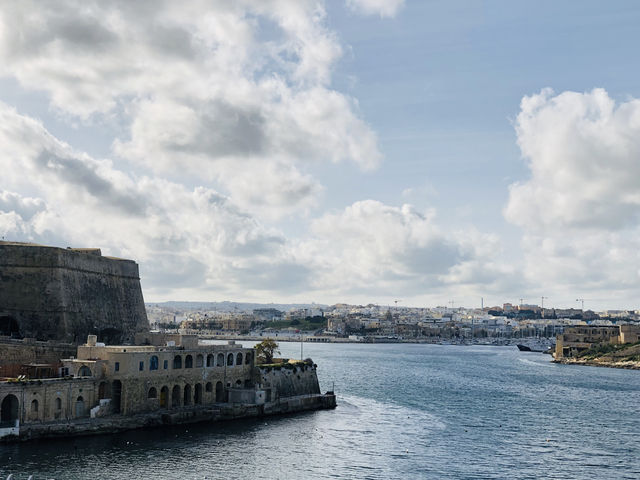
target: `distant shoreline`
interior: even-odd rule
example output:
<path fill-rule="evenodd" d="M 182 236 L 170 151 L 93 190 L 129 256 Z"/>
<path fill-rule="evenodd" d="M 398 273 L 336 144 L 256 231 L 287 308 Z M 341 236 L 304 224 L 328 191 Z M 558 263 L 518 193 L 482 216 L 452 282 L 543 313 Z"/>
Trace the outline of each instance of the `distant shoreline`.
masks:
<path fill-rule="evenodd" d="M 420 344 L 443 345 L 468 346 L 501 346 L 516 347 L 516 340 L 519 341 L 522 339 L 514 339 L 514 343 L 475 343 L 440 341 L 435 341 L 414 339 L 375 338 L 364 340 L 358 340 L 346 338 L 340 338 L 320 337 L 306 336 L 298 337 L 266 335 L 259 336 L 251 335 L 197 335 L 201 340 L 238 341 L 254 341 L 258 342 L 270 337 L 278 342 L 301 343 L 299 342 L 310 343 L 366 344 Z"/>

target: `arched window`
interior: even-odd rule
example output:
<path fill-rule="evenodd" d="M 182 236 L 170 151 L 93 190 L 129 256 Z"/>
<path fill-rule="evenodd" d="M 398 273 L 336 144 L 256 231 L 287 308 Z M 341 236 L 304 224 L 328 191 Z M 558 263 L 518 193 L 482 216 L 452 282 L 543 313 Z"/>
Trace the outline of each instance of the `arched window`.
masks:
<path fill-rule="evenodd" d="M 196 358 L 196 368 L 203 367 L 203 356 L 202 354 L 198 354 Z"/>
<path fill-rule="evenodd" d="M 206 366 L 209 367 L 213 367 L 214 365 L 214 358 L 213 354 L 209 354 L 207 355 Z"/>
<path fill-rule="evenodd" d="M 172 407 L 179 407 L 181 403 L 181 391 L 180 386 L 176 385 L 173 387 L 172 394 L 172 401 L 171 403 Z"/>
<path fill-rule="evenodd" d="M 224 388 L 222 382 L 218 381 L 216 384 L 216 390 L 215 388 L 216 394 L 216 402 L 223 402 L 224 400 Z"/>
<path fill-rule="evenodd" d="M 184 398 L 183 405 L 190 405 L 192 402 L 192 389 L 191 385 L 187 384 L 184 388 Z"/>
<path fill-rule="evenodd" d="M 112 383 L 111 394 L 112 402 L 111 400 L 112 412 L 115 413 L 120 413 L 121 409 L 121 402 L 123 390 L 122 383 L 120 380 L 114 380 Z"/>
<path fill-rule="evenodd" d="M 57 397 L 55 400 L 55 410 L 59 410 L 58 411 L 62 409 L 62 403 L 61 398 Z"/>
<path fill-rule="evenodd" d="M 205 391 L 208 392 L 212 392 L 212 384 L 211 382 L 207 382 L 206 386 L 205 387 Z"/>
<path fill-rule="evenodd" d="M 156 399 L 157 397 L 157 391 L 155 387 L 151 387 L 148 392 L 148 399 Z"/>
<path fill-rule="evenodd" d="M 163 386 L 161 389 L 160 396 L 160 406 L 163 408 L 168 408 L 169 404 L 169 391 L 167 386 Z"/>
<path fill-rule="evenodd" d="M 224 354 L 220 353 L 217 356 L 217 361 L 216 365 L 219 366 L 224 366 Z"/>
<path fill-rule="evenodd" d="M 149 370 L 158 370 L 159 363 L 158 358 L 158 357 L 154 355 L 155 356 L 151 356 L 149 366 Z"/>
<path fill-rule="evenodd" d="M 176 355 L 174 358 L 173 363 L 173 369 L 181 369 L 182 367 L 182 358 L 180 355 Z"/>
<path fill-rule="evenodd" d="M 238 353 L 236 359 L 236 365 L 237 365 L 241 366 L 243 358 L 242 353 Z"/>
<path fill-rule="evenodd" d="M 227 365 L 229 366 L 233 366 L 234 362 L 234 357 L 233 353 L 229 353 L 227 357 Z"/>
<path fill-rule="evenodd" d="M 31 403 L 31 412 L 33 413 L 37 413 L 38 411 L 39 405 L 37 400 L 35 398 Z"/>
<path fill-rule="evenodd" d="M 247 352 L 245 356 L 245 364 L 249 365 L 249 363 L 250 365 L 252 360 L 252 356 L 251 352 Z"/>
<path fill-rule="evenodd" d="M 193 366 L 193 358 L 191 355 L 187 355 L 185 359 L 185 368 L 192 368 Z"/>
<path fill-rule="evenodd" d="M 78 376 L 83 377 L 88 377 L 92 376 L 92 373 L 89 367 L 85 366 L 82 366 L 79 371 L 78 374 Z"/>
<path fill-rule="evenodd" d="M 18 420 L 19 410 L 19 402 L 16 396 L 12 394 L 8 394 L 3 400 L 0 407 L 0 422 L 15 422 Z"/>
<path fill-rule="evenodd" d="M 202 404 L 202 384 L 197 384 L 195 385 L 194 390 L 194 404 L 197 405 Z"/>

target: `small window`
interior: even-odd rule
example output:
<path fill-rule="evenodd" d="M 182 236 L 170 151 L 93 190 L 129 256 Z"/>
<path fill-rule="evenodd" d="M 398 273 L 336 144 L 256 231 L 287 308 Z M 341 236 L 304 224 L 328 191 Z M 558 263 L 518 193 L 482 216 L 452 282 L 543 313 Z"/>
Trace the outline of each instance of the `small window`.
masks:
<path fill-rule="evenodd" d="M 39 408 L 38 401 L 34 399 L 31 404 L 31 410 L 33 413 L 37 413 Z"/>
<path fill-rule="evenodd" d="M 62 402 L 60 398 L 58 396 L 55 401 L 55 409 L 59 411 L 62 407 Z"/>
<path fill-rule="evenodd" d="M 144 361 L 140 361 L 139 364 L 139 371 L 143 371 L 144 369 Z"/>
<path fill-rule="evenodd" d="M 233 366 L 234 362 L 234 357 L 233 353 L 229 353 L 227 357 L 227 365 L 229 366 Z"/>
<path fill-rule="evenodd" d="M 149 370 L 158 370 L 158 357 L 154 355 L 155 356 L 151 356 Z"/>
<path fill-rule="evenodd" d="M 193 358 L 191 355 L 187 355 L 185 358 L 185 368 L 193 368 Z"/>
<path fill-rule="evenodd" d="M 120 368 L 120 364 L 119 362 L 115 362 L 115 364 L 114 368 L 115 372 L 118 372 Z"/>
<path fill-rule="evenodd" d="M 206 392 L 212 392 L 212 383 L 210 382 L 208 382 L 205 387 Z"/>
<path fill-rule="evenodd" d="M 164 360 L 163 365 L 163 367 L 166 371 L 168 368 L 168 360 Z"/>

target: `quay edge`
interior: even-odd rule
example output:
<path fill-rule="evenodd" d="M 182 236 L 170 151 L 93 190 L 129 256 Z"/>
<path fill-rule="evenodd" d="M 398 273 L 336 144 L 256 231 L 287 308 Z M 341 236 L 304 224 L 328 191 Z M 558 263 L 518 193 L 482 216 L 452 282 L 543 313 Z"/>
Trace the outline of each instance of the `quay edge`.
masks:
<path fill-rule="evenodd" d="M 19 427 L 18 435 L 10 435 L 0 438 L 0 443 L 10 443 L 33 440 L 118 433 L 135 429 L 199 423 L 213 423 L 226 422 L 240 419 L 255 418 L 292 414 L 300 412 L 333 409 L 337 407 L 336 396 L 332 391 L 324 394 L 312 394 L 286 398 L 278 401 L 260 405 L 254 404 L 220 404 L 138 414 L 130 416 L 116 415 L 99 418 L 87 418 L 64 421 L 26 424 Z"/>

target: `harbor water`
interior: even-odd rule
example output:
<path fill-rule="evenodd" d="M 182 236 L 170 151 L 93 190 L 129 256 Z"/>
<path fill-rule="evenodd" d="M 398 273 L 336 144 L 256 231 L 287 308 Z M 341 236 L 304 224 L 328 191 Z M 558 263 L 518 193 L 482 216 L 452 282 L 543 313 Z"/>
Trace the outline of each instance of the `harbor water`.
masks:
<path fill-rule="evenodd" d="M 405 344 L 304 344 L 304 356 L 315 359 L 323 392 L 334 387 L 338 397 L 338 409 L 285 416 L 223 423 L 192 425 L 134 431 L 112 435 L 0 445 L 0 480 L 12 473 L 15 480 L 26 478 L 66 480 L 101 479 L 326 479 L 330 478 L 397 479 L 542 479 L 640 479 L 640 371 L 551 364 L 549 355 L 519 352 L 515 347 L 419 345 Z M 300 357 L 300 344 L 281 343 L 282 356 Z"/>

